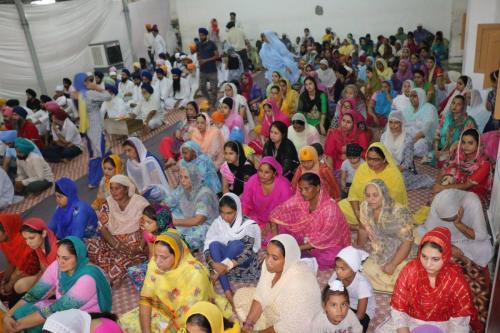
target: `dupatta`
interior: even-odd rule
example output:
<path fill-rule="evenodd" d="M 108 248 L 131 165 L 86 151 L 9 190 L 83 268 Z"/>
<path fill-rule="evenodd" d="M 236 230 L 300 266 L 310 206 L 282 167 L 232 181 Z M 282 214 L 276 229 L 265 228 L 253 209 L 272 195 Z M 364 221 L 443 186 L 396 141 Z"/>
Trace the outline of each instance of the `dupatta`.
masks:
<path fill-rule="evenodd" d="M 50 223 L 49 224 L 52 229 L 58 238 L 62 238 L 70 232 L 66 229 L 71 227 L 74 212 L 80 201 L 78 196 L 77 189 L 76 185 L 74 181 L 70 179 L 65 177 L 61 177 L 55 184 L 60 190 L 67 198 L 67 203 L 65 207 L 57 207 L 55 212 Z"/>
<path fill-rule="evenodd" d="M 279 108 L 276 103 L 276 102 L 271 99 L 267 99 L 262 105 L 269 105 L 272 110 L 272 116 L 269 116 L 264 113 L 261 130 L 261 135 L 268 137 L 271 125 L 275 121 L 282 121 L 285 125 L 290 126 L 290 120 L 288 116 L 279 110 Z"/>
<path fill-rule="evenodd" d="M 47 224 L 42 219 L 38 218 L 30 218 L 25 220 L 23 224 L 37 231 L 41 232 L 45 231 L 46 235 L 44 243 L 42 246 L 35 250 L 35 252 L 38 258 L 40 265 L 46 268 L 53 262 L 56 260 L 57 254 L 57 239 L 54 233 L 49 229 Z"/>

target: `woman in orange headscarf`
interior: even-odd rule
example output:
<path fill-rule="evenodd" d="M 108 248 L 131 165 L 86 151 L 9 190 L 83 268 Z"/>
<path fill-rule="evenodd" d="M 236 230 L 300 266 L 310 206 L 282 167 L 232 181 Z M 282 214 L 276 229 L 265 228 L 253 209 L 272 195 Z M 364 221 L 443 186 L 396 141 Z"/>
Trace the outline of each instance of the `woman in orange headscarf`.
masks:
<path fill-rule="evenodd" d="M 114 176 L 123 173 L 123 165 L 121 160 L 118 155 L 111 154 L 103 159 L 102 163 L 103 175 L 98 188 L 98 192 L 96 198 L 92 204 L 92 208 L 99 211 L 104 203 L 105 203 L 107 198 L 110 194 L 110 179 Z"/>

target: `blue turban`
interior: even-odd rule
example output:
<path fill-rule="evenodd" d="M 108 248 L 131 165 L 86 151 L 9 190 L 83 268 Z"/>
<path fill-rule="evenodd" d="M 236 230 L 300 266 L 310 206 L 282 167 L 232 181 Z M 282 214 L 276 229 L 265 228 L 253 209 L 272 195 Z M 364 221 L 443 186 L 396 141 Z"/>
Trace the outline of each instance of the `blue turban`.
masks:
<path fill-rule="evenodd" d="M 13 109 L 13 112 L 17 114 L 24 119 L 26 119 L 27 115 L 27 112 L 23 107 L 19 106 L 18 106 Z"/>
<path fill-rule="evenodd" d="M 73 86 L 76 90 L 85 94 L 85 93 L 87 90 L 86 86 L 85 85 L 85 81 L 86 81 L 88 77 L 86 73 L 82 72 L 81 73 L 77 73 L 74 77 L 73 84 Z"/>
<path fill-rule="evenodd" d="M 244 133 L 242 129 L 238 127 L 234 127 L 231 131 L 229 136 L 229 140 L 232 141 L 237 141 L 243 144 L 244 140 Z"/>
<path fill-rule="evenodd" d="M 151 81 L 153 77 L 152 78 L 152 74 L 149 71 L 145 70 L 144 69 L 141 73 L 141 77 L 145 77 L 149 79 Z"/>
<path fill-rule="evenodd" d="M 142 83 L 141 89 L 145 90 L 146 91 L 150 94 L 153 94 L 154 90 L 152 86 L 149 84 L 144 83 L 143 85 Z"/>
<path fill-rule="evenodd" d="M 160 73 L 164 75 L 165 75 L 165 73 L 163 69 L 159 67 L 158 66 L 155 70 L 156 73 Z"/>
<path fill-rule="evenodd" d="M 125 69 L 122 69 L 122 73 L 126 73 L 130 78 L 130 74 L 131 75 L 129 70 L 127 68 L 123 68 Z"/>
<path fill-rule="evenodd" d="M 178 68 L 174 68 L 171 70 L 171 74 L 173 75 L 177 75 L 180 76 L 182 73 L 182 71 Z"/>
<path fill-rule="evenodd" d="M 109 91 L 110 92 L 114 95 L 117 95 L 118 94 L 118 90 L 117 89 L 114 85 L 108 84 L 105 85 L 105 90 Z"/>
<path fill-rule="evenodd" d="M 198 31 L 200 33 L 206 35 L 208 35 L 208 31 L 207 29 L 202 27 L 203 28 L 199 28 Z"/>
<path fill-rule="evenodd" d="M 17 137 L 17 131 L 15 130 L 8 130 L 4 131 L 0 131 L 0 141 L 1 141 L 5 143 L 9 143 L 14 142 Z"/>

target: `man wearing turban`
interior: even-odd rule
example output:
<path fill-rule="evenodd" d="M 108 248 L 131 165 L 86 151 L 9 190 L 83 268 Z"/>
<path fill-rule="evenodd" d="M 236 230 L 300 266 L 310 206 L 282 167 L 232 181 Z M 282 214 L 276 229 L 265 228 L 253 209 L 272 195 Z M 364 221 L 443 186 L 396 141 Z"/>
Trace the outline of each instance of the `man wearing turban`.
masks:
<path fill-rule="evenodd" d="M 15 106 L 13 110 L 11 122 L 12 129 L 16 130 L 18 133 L 18 137 L 25 138 L 30 140 L 36 144 L 40 149 L 44 146 L 42 141 L 38 130 L 31 120 L 27 119 L 28 113 L 24 108 L 20 106 Z"/>

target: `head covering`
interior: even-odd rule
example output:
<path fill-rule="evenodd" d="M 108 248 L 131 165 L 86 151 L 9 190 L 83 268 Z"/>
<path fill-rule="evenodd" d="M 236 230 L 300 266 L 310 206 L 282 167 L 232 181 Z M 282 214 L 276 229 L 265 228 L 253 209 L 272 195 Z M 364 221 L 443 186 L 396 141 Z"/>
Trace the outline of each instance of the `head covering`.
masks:
<path fill-rule="evenodd" d="M 55 92 L 63 92 L 64 90 L 64 86 L 62 85 L 57 85 L 55 88 Z"/>
<path fill-rule="evenodd" d="M 5 106 L 2 110 L 2 114 L 5 116 L 12 116 L 13 112 L 13 109 L 11 107 Z"/>
<path fill-rule="evenodd" d="M 67 235 L 67 229 L 72 225 L 74 211 L 78 205 L 80 201 L 78 196 L 77 187 L 74 181 L 66 177 L 62 177 L 55 182 L 56 188 L 58 188 L 63 195 L 67 197 L 67 205 L 64 207 L 57 207 L 52 219 L 52 221 L 55 221 L 53 230 L 57 237 L 60 239 Z"/>
<path fill-rule="evenodd" d="M 208 35 L 208 30 L 205 28 L 202 27 L 198 29 L 198 32 L 201 34 Z"/>
<path fill-rule="evenodd" d="M 81 93 L 85 96 L 87 91 L 87 89 L 85 85 L 85 81 L 87 80 L 88 76 L 86 73 L 82 72 L 81 73 L 77 73 L 74 77 L 73 82 L 73 86 L 77 91 Z"/>
<path fill-rule="evenodd" d="M 205 301 L 201 301 L 193 305 L 189 310 L 186 316 L 186 325 L 188 319 L 193 315 L 197 314 L 201 315 L 207 319 L 210 325 L 211 333 L 225 333 L 224 327 L 224 323 L 223 316 L 219 308 L 215 305 L 209 302 Z"/>
<path fill-rule="evenodd" d="M 188 64 L 187 65 L 187 69 L 191 71 L 196 69 L 196 65 L 194 63 L 190 63 Z"/>
<path fill-rule="evenodd" d="M 150 94 L 153 94 L 154 93 L 154 89 L 150 84 L 144 83 L 143 83 L 141 87 L 141 89 L 146 91 Z"/>
<path fill-rule="evenodd" d="M 344 292 L 345 289 L 343 283 L 339 280 L 337 278 L 333 278 L 329 280 L 328 285 L 330 290 L 333 291 L 337 291 Z"/>
<path fill-rule="evenodd" d="M 243 144 L 244 142 L 244 131 L 240 128 L 238 127 L 234 127 L 231 131 L 229 136 L 229 140 L 232 141 L 237 141 Z"/>
<path fill-rule="evenodd" d="M 401 63 L 406 65 L 406 70 L 407 71 L 403 72 L 398 68 L 398 70 L 396 73 L 396 77 L 401 83 L 407 80 L 411 80 L 413 78 L 413 74 L 411 70 L 411 64 L 409 60 L 405 59 L 401 59 L 400 61 L 400 65 Z"/>
<path fill-rule="evenodd" d="M 80 239 L 74 236 L 70 236 L 63 239 L 65 240 L 69 240 L 74 246 L 76 253 L 77 264 L 75 270 L 70 277 L 67 272 L 59 272 L 59 292 L 63 295 L 67 293 L 70 289 L 82 276 L 87 275 L 91 276 L 94 279 L 96 286 L 98 302 L 101 312 L 106 312 L 111 311 L 112 303 L 112 298 L 110 285 L 101 269 L 91 264 L 90 263 L 87 253 L 87 249 L 84 242 Z"/>
<path fill-rule="evenodd" d="M 43 326 L 43 330 L 53 333 L 90 333 L 91 321 L 91 317 L 88 313 L 78 309 L 69 309 L 71 310 L 58 311 L 48 317 Z"/>
<path fill-rule="evenodd" d="M 224 117 L 222 113 L 218 111 L 215 111 L 212 115 L 212 121 L 215 123 L 224 123 L 225 121 Z"/>
<path fill-rule="evenodd" d="M 17 137 L 17 131 L 15 130 L 8 130 L 4 131 L 0 131 L 0 141 L 2 141 L 5 143 L 10 143 L 14 142 Z"/>
<path fill-rule="evenodd" d="M 405 147 L 406 130 L 405 127 L 405 119 L 402 111 L 394 110 L 389 114 L 387 123 L 385 131 L 382 136 L 380 141 L 384 144 L 387 149 L 389 149 L 397 163 L 401 164 L 403 160 L 403 155 Z M 401 123 L 401 133 L 396 137 L 391 131 L 389 122 L 390 120 L 397 121 Z"/>
<path fill-rule="evenodd" d="M 15 106 L 13 110 L 13 113 L 18 114 L 21 118 L 26 119 L 27 115 L 27 111 L 24 108 L 20 106 Z"/>
<path fill-rule="evenodd" d="M 235 219 L 231 224 L 227 222 L 220 216 L 216 219 L 214 221 L 207 232 L 204 247 L 204 251 L 208 250 L 211 243 L 215 242 L 219 242 L 226 245 L 231 241 L 240 240 L 244 237 L 248 236 L 254 239 L 253 250 L 256 254 L 261 246 L 261 232 L 259 227 L 255 221 L 243 217 L 243 213 L 240 198 L 235 194 L 230 192 L 225 194 L 222 198 L 227 197 L 233 200 L 236 205 L 236 211 L 237 211 Z"/>
<path fill-rule="evenodd" d="M 46 232 L 46 236 L 44 244 L 37 249 L 35 251 L 39 261 L 42 266 L 47 267 L 56 260 L 57 254 L 57 239 L 54 233 L 48 227 L 47 223 L 43 220 L 39 218 L 28 218 L 23 224 L 37 231 L 43 232 L 44 231 Z"/>
<path fill-rule="evenodd" d="M 315 161 L 318 159 L 318 155 L 316 150 L 311 146 L 305 146 L 299 150 L 299 157 L 300 161 Z"/>
<path fill-rule="evenodd" d="M 158 28 L 157 24 L 153 24 L 151 27 L 151 31 L 158 32 L 159 31 Z"/>
<path fill-rule="evenodd" d="M 167 231 L 160 235 L 156 237 L 155 243 L 155 247 L 158 242 L 165 242 L 170 246 L 174 253 L 174 264 L 170 270 L 173 270 L 177 268 L 179 264 L 183 257 L 185 246 L 180 236 L 177 231 L 172 229 L 168 229 Z"/>
<path fill-rule="evenodd" d="M 128 195 L 129 197 L 133 196 L 136 192 L 136 187 L 132 180 L 127 176 L 121 174 L 117 174 L 110 179 L 110 184 L 112 183 L 116 183 L 128 188 Z"/>
<path fill-rule="evenodd" d="M 68 115 L 65 111 L 59 110 L 52 112 L 52 116 L 54 116 L 57 120 L 61 121 L 65 121 L 68 117 Z"/>
<path fill-rule="evenodd" d="M 23 155 L 27 155 L 35 149 L 35 146 L 31 141 L 24 138 L 19 138 L 19 137 L 14 140 L 14 146 L 16 150 L 20 151 Z"/>
<path fill-rule="evenodd" d="M 348 246 L 343 249 L 337 254 L 337 258 L 339 258 L 346 262 L 349 266 L 355 273 L 361 271 L 362 267 L 362 262 L 367 259 L 369 255 L 366 251 L 358 249 L 352 246 Z"/>
<path fill-rule="evenodd" d="M 36 93 L 33 89 L 29 88 L 28 87 L 25 92 L 33 97 L 36 98 L 37 94 Z"/>
<path fill-rule="evenodd" d="M 0 242 L 0 250 L 2 251 L 8 262 L 27 275 L 34 275 L 39 271 L 39 267 L 35 253 L 26 243 L 20 231 L 22 224 L 22 220 L 20 214 L 0 214 L 0 224 L 8 238 L 5 242 Z"/>
<path fill-rule="evenodd" d="M 48 112 L 61 111 L 62 111 L 61 107 L 60 106 L 57 102 L 53 101 L 51 101 L 44 103 L 43 106 Z"/>
<path fill-rule="evenodd" d="M 274 170 L 276 170 L 277 176 L 282 176 L 283 174 L 283 169 L 281 165 L 274 157 L 270 156 L 266 156 L 261 160 L 260 164 L 267 164 L 273 167 Z"/>
<path fill-rule="evenodd" d="M 105 90 L 106 90 L 114 95 L 117 95 L 118 94 L 118 90 L 115 85 L 107 84 L 105 86 Z"/>
<path fill-rule="evenodd" d="M 145 70 L 141 71 L 141 77 L 145 77 L 150 81 L 151 81 L 153 77 L 151 72 L 147 71 L 148 70 Z"/>
<path fill-rule="evenodd" d="M 277 241 L 282 244 L 285 249 L 285 262 L 283 270 L 283 274 L 288 270 L 295 264 L 298 263 L 301 257 L 301 251 L 297 242 L 295 238 L 288 234 L 281 234 L 272 238 L 271 241 Z"/>
<path fill-rule="evenodd" d="M 180 76 L 182 73 L 182 71 L 178 68 L 174 68 L 171 70 L 171 74 L 173 75 L 177 75 Z"/>

